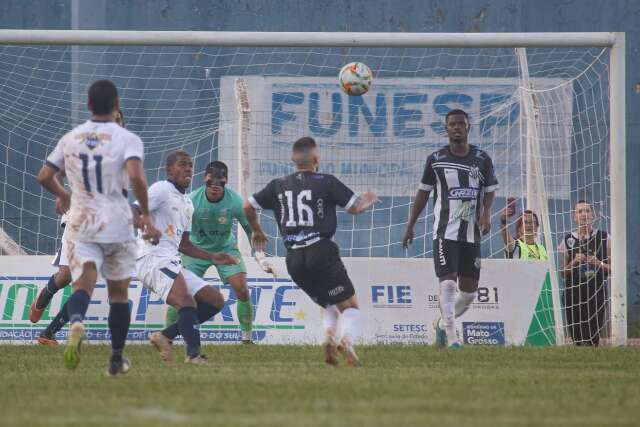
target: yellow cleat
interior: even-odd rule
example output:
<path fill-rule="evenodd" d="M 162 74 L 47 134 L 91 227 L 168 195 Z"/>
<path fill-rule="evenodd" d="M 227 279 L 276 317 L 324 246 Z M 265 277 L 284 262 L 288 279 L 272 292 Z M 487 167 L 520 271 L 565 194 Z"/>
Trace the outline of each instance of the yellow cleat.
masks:
<path fill-rule="evenodd" d="M 85 329 L 82 322 L 75 322 L 70 326 L 68 341 L 64 353 L 64 359 L 65 367 L 72 370 L 78 366 L 80 359 L 81 344 L 85 336 Z"/>

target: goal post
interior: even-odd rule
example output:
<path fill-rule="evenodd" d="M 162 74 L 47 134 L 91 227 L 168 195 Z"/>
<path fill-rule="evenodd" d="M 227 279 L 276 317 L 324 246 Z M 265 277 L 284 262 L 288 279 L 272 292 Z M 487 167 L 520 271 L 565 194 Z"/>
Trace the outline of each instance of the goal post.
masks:
<path fill-rule="evenodd" d="M 335 174 L 358 192 L 371 188 L 379 191 L 383 202 L 356 219 L 340 212 L 337 240 L 345 257 L 396 258 L 432 257 L 431 211 L 416 227 L 416 242 L 408 253 L 400 247 L 401 236 L 428 151 L 445 143 L 441 121 L 448 110 L 455 107 L 471 110 L 472 138 L 493 157 L 501 187 L 492 218 L 495 229 L 483 242 L 483 255 L 491 259 L 502 258 L 503 245 L 497 230 L 499 212 L 508 196 L 522 198 L 522 207 L 534 207 L 540 216 L 542 240 L 549 253 L 549 302 L 541 296 L 532 322 L 551 343 L 565 345 L 567 332 L 563 282 L 558 273 L 557 244 L 572 228 L 571 205 L 580 198 L 592 198 L 597 224 L 611 233 L 611 256 L 606 327 L 611 345 L 627 344 L 627 280 L 625 126 L 625 33 L 333 33 L 51 30 L 0 30 L 0 140 L 3 211 L 0 232 L 12 253 L 51 254 L 61 238 L 50 196 L 33 186 L 34 174 L 57 139 L 85 115 L 80 89 L 94 78 L 112 78 L 121 90 L 126 121 L 145 140 L 145 164 L 150 181 L 164 178 L 163 162 L 167 152 L 180 147 L 194 153 L 194 186 L 202 182 L 202 167 L 217 157 L 229 163 L 231 184 L 244 197 L 290 169 L 288 143 L 307 133 L 319 140 L 326 172 Z M 339 66 L 355 60 L 368 64 L 374 73 L 372 91 L 363 97 L 348 97 L 336 87 Z M 266 230 L 277 242 L 269 247 L 271 256 L 284 255 L 272 218 L 262 215 Z M 248 255 L 251 247 L 239 230 L 241 253 Z M 553 326 L 543 319 L 551 313 Z"/>

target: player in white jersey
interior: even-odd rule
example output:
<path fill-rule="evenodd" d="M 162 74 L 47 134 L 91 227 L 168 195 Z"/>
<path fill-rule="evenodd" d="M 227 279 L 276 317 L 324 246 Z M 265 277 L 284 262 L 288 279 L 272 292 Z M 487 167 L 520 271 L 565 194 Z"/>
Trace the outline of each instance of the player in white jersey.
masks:
<path fill-rule="evenodd" d="M 139 241 L 139 257 L 136 263 L 136 275 L 146 287 L 162 297 L 167 303 L 178 310 L 178 321 L 161 331 L 153 333 L 150 337 L 151 344 L 157 349 L 164 360 L 170 360 L 172 356 L 171 342 L 178 335 L 182 335 L 186 345 L 187 354 L 186 363 L 206 364 L 206 357 L 200 354 L 200 340 L 199 325 L 210 319 L 223 308 L 224 300 L 220 292 L 194 273 L 182 267 L 180 253 L 193 257 L 210 261 L 215 264 L 237 264 L 238 260 L 225 252 L 211 253 L 194 246 L 189 239 L 192 224 L 193 204 L 186 191 L 191 184 L 193 165 L 190 155 L 186 151 L 179 150 L 168 154 L 166 164 L 167 180 L 154 183 L 149 190 L 149 208 L 156 225 L 163 232 L 159 244 L 154 246 L 142 240 Z"/>
<path fill-rule="evenodd" d="M 101 80 L 90 85 L 88 96 L 88 107 L 92 114 L 91 118 L 68 133 L 61 138 L 38 175 L 38 182 L 60 199 L 60 210 L 69 212 L 67 235 L 69 265 L 73 282 L 73 293 L 67 303 L 70 324 L 69 338 L 64 354 L 65 365 L 70 369 L 76 368 L 79 362 L 81 344 L 85 334 L 84 319 L 96 283 L 98 272 L 106 279 L 110 304 L 109 327 L 111 334 L 112 350 L 107 373 L 114 377 L 129 370 L 129 364 L 122 354 L 130 323 L 130 313 L 128 301 L 128 286 L 135 267 L 136 247 L 133 230 L 133 216 L 124 190 L 131 185 L 143 212 L 138 221 L 147 239 L 157 239 L 159 232 L 155 229 L 148 209 L 147 186 L 143 166 L 143 144 L 139 137 L 116 124 L 115 120 L 119 105 L 117 90 L 111 81 Z M 66 191 L 55 176 L 60 169 L 65 172 L 72 192 Z"/>
<path fill-rule="evenodd" d="M 455 320 L 466 312 L 476 296 L 481 264 L 480 242 L 481 236 L 487 234 L 491 227 L 490 214 L 498 185 L 491 158 L 483 150 L 467 143 L 470 125 L 467 113 L 462 110 L 450 110 L 445 119 L 446 131 L 449 138 L 449 144 L 428 157 L 420 184 L 402 242 L 405 249 L 412 242 L 414 225 L 426 205 L 430 192 L 434 191 L 434 242 L 433 247 L 435 272 L 440 284 L 439 301 L 441 317 L 435 325 L 436 335 L 436 345 L 457 347 L 461 345 L 456 332 Z"/>
<path fill-rule="evenodd" d="M 31 304 L 29 312 L 29 320 L 33 323 L 37 323 L 40 319 L 44 311 L 57 291 L 65 287 L 70 284 L 72 280 L 68 259 L 68 247 L 66 237 L 66 224 L 68 220 L 68 213 L 64 212 L 61 217 L 60 226 L 64 230 L 61 240 L 61 245 L 52 262 L 53 266 L 58 267 L 58 271 L 51 276 L 48 282 Z M 42 345 L 54 346 L 58 344 L 55 336 L 69 320 L 68 315 L 67 306 L 65 302 L 58 313 L 45 329 L 38 335 L 37 342 Z M 124 116 L 121 110 L 118 110 L 116 121 L 121 127 L 125 127 Z M 61 171 L 55 174 L 62 186 L 63 183 L 63 173 Z M 58 198 L 56 203 L 58 211 L 60 201 Z"/>

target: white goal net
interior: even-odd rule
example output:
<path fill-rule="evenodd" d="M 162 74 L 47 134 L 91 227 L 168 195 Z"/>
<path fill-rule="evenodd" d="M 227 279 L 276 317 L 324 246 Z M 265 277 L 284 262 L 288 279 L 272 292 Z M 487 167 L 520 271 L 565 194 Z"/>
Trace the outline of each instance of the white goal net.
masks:
<path fill-rule="evenodd" d="M 621 166 L 612 149 L 612 89 L 611 48 L 604 42 L 572 47 L 557 37 L 557 47 L 547 42 L 544 47 L 507 45 L 438 47 L 398 47 L 352 46 L 270 47 L 194 46 L 154 46 L 46 44 L 0 44 L 0 238 L 3 254 L 54 254 L 60 244 L 61 231 L 52 196 L 39 187 L 35 178 L 46 156 L 64 133 L 87 118 L 85 90 L 92 81 L 108 77 L 118 87 L 127 128 L 141 136 L 145 145 L 145 165 L 150 183 L 164 177 L 164 160 L 170 151 L 183 148 L 194 155 L 194 187 L 202 184 L 205 165 L 216 158 L 230 165 L 231 185 L 247 195 L 264 187 L 270 180 L 291 172 L 290 151 L 292 142 L 302 136 L 314 136 L 321 149 L 321 172 L 334 174 L 355 191 L 376 190 L 382 202 L 357 218 L 339 211 L 336 240 L 344 257 L 395 258 L 432 257 L 432 203 L 415 226 L 416 240 L 407 252 L 400 243 L 427 155 L 447 144 L 443 126 L 446 113 L 455 107 L 466 110 L 471 120 L 470 142 L 490 153 L 500 185 L 492 214 L 492 232 L 482 240 L 482 258 L 505 258 L 505 245 L 501 231 L 501 220 L 508 198 L 514 198 L 515 210 L 507 215 L 507 229 L 517 238 L 520 214 L 527 208 L 537 214 L 539 225 L 535 238 L 546 248 L 550 273 L 535 313 L 538 324 L 529 341 L 565 342 L 589 340 L 594 336 L 610 337 L 612 322 L 626 323 L 620 301 L 627 297 L 620 284 L 612 289 L 609 274 L 596 273 L 602 280 L 596 293 L 561 275 L 563 256 L 558 247 L 577 227 L 574 207 L 579 200 L 588 201 L 593 217 L 592 228 L 609 232 L 624 230 L 624 215 L 612 201 L 619 189 L 612 188 L 612 178 Z M 374 72 L 372 90 L 362 97 L 348 97 L 337 85 L 337 73 L 343 64 L 353 61 L 365 62 Z M 274 257 L 285 253 L 271 214 L 261 214 L 261 222 L 272 239 L 267 252 Z M 240 107 L 236 80 L 243 81 L 246 98 Z M 626 272 L 620 271 L 616 280 L 626 282 Z M 606 256 L 586 248 L 586 255 Z"/>

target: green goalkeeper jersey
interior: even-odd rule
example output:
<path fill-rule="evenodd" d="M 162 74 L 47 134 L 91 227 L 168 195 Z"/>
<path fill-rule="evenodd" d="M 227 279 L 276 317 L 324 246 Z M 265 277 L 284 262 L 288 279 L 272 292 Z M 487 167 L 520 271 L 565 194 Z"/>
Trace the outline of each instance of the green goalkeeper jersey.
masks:
<path fill-rule="evenodd" d="M 202 186 L 189 194 L 194 207 L 192 219 L 192 229 L 190 235 L 190 239 L 193 244 L 209 252 L 220 252 L 229 250 L 238 247 L 232 231 L 235 218 L 250 238 L 251 230 L 243 211 L 243 198 L 228 188 L 224 188 L 224 195 L 222 199 L 216 202 L 209 201 L 206 196 L 206 186 Z"/>

